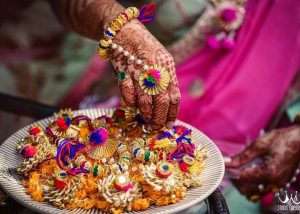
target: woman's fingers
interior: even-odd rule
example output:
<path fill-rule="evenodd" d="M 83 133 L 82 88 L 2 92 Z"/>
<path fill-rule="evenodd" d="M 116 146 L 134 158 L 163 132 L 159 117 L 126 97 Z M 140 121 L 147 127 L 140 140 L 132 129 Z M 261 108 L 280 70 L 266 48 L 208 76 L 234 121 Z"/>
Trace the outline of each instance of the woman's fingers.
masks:
<path fill-rule="evenodd" d="M 168 128 L 171 128 L 176 120 L 179 108 L 181 97 L 178 85 L 176 78 L 170 83 L 168 90 L 170 99 L 170 103 L 168 112 L 167 116 L 166 125 Z"/>
<path fill-rule="evenodd" d="M 149 95 L 144 92 L 141 88 L 139 84 L 139 79 L 140 71 L 136 71 L 138 70 L 134 71 L 132 77 L 134 88 L 136 92 L 136 103 L 139 110 L 143 119 L 147 122 L 148 122 L 151 120 L 152 114 L 152 104 L 153 106 L 152 96 Z"/>
<path fill-rule="evenodd" d="M 279 178 L 282 174 L 284 167 L 281 167 L 279 162 L 276 161 L 271 158 L 270 159 L 266 161 L 262 164 L 257 166 L 251 167 L 251 166 L 246 168 L 241 172 L 240 176 L 240 180 L 244 182 L 259 183 L 263 182 L 272 183 L 277 182 Z"/>
<path fill-rule="evenodd" d="M 233 157 L 232 157 L 230 162 L 225 163 L 226 167 L 231 168 L 239 167 L 243 165 L 248 163 L 253 160 L 257 157 L 267 152 L 270 147 L 270 146 L 276 137 L 277 136 L 276 132 L 273 131 L 256 140 L 248 147 L 242 152 L 239 154 Z"/>
<path fill-rule="evenodd" d="M 170 80 L 169 85 L 167 89 L 169 100 L 168 108 L 162 109 L 160 110 L 163 111 L 163 115 L 167 114 L 166 120 L 163 120 L 164 124 L 162 125 L 166 125 L 169 128 L 171 128 L 177 117 L 177 115 L 179 107 L 181 97 L 178 85 L 178 80 L 177 82 L 175 63 L 173 58 L 166 49 L 159 47 L 160 48 L 156 48 L 155 53 L 156 53 L 154 57 L 156 62 L 163 67 L 168 70 L 170 76 Z M 168 105 L 163 105 L 166 106 Z"/>
<path fill-rule="evenodd" d="M 266 148 L 264 148 L 259 145 L 260 143 L 259 139 L 258 141 L 254 141 L 250 146 L 236 156 L 232 157 L 230 162 L 226 162 L 225 165 L 226 167 L 231 168 L 241 167 L 243 165 L 248 163 L 253 160 L 264 152 Z"/>
<path fill-rule="evenodd" d="M 154 97 L 153 100 L 154 100 L 152 117 L 151 121 L 151 125 L 154 130 L 157 130 L 165 126 L 165 125 L 167 118 L 168 111 L 170 103 L 170 99 L 168 93 L 164 92 L 163 92 Z"/>
<path fill-rule="evenodd" d="M 136 103 L 134 89 L 134 85 L 132 79 L 131 79 L 129 74 L 128 74 L 124 71 L 119 71 L 121 72 L 117 73 L 118 83 L 120 90 L 122 96 L 125 102 L 128 106 L 135 106 Z M 125 75 L 124 79 L 120 80 L 121 77 L 122 79 L 124 74 Z"/>

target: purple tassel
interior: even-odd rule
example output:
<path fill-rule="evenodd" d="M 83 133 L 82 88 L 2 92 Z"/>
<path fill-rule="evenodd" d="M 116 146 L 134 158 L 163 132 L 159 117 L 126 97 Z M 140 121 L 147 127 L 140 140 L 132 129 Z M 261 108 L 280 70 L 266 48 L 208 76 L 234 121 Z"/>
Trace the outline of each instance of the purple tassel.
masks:
<path fill-rule="evenodd" d="M 155 17 L 156 5 L 154 2 L 151 2 L 151 3 L 144 5 L 139 9 L 140 13 L 139 17 L 137 18 L 143 23 L 149 23 L 153 21 Z"/>
<path fill-rule="evenodd" d="M 46 127 L 46 133 L 54 140 L 52 141 L 56 141 L 57 138 L 49 127 Z"/>
<path fill-rule="evenodd" d="M 71 168 L 71 169 L 67 167 L 68 165 L 68 160 L 73 159 L 75 155 L 75 153 L 85 148 L 85 145 L 76 140 L 69 139 L 65 138 L 67 139 L 62 140 L 57 148 L 56 161 L 59 167 L 65 171 L 69 174 L 74 176 L 80 173 L 89 173 L 89 170 L 84 169 L 80 168 L 74 168 L 76 167 Z"/>
<path fill-rule="evenodd" d="M 93 128 L 91 120 L 88 116 L 83 115 L 79 115 L 79 116 L 74 117 L 71 122 L 73 123 L 73 122 L 75 123 L 79 123 L 79 121 L 85 120 L 88 124 L 90 130 L 93 130 Z"/>

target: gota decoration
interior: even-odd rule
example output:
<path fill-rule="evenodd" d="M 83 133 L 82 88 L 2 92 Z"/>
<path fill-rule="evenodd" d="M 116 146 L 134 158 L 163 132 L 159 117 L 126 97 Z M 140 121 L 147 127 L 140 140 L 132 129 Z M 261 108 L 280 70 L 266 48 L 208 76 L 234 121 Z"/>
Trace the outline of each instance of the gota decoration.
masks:
<path fill-rule="evenodd" d="M 168 86 L 170 80 L 170 76 L 168 70 L 158 65 L 153 65 L 149 67 L 149 69 L 142 71 L 139 78 L 139 82 L 140 86 L 144 92 L 150 95 L 157 95 L 162 92 L 166 90 Z"/>
<path fill-rule="evenodd" d="M 9 169 L 14 169 L 18 167 L 21 161 L 21 157 L 15 150 L 16 144 L 16 140 L 27 137 L 28 135 L 27 129 L 38 124 L 44 128 L 55 118 L 49 117 L 22 128 L 7 139 L 0 147 L 0 174 L 0 182 L 1 186 L 13 199 L 36 212 L 48 214 L 56 213 L 65 214 L 104 214 L 105 212 L 94 208 L 89 210 L 77 209 L 72 211 L 55 207 L 48 203 L 42 203 L 35 201 L 28 195 L 24 192 L 24 188 L 21 184 L 21 178 L 9 172 Z M 190 189 L 185 198 L 177 203 L 164 206 L 152 206 L 144 211 L 132 212 L 130 213 L 147 214 L 153 214 L 160 213 L 169 214 L 182 211 L 206 199 L 220 184 L 224 175 L 224 170 L 225 170 L 223 158 L 219 150 L 211 140 L 201 132 L 195 128 L 181 121 L 176 121 L 176 125 L 182 125 L 188 128 L 192 129 L 194 139 L 196 144 L 205 147 L 209 154 L 209 156 L 206 161 L 206 167 L 200 177 L 201 181 L 203 181 L 203 186 Z M 94 119 L 104 115 L 112 116 L 114 109 L 86 109 L 72 112 L 77 115 L 84 114 Z M 67 185 L 69 185 L 76 189 L 78 181 L 73 180 Z M 50 190 L 49 189 L 49 194 L 57 193 L 57 189 Z M 122 197 L 126 192 L 119 191 Z M 71 194 L 63 197 L 75 197 Z M 114 180 L 109 180 L 110 184 Z M 58 197 L 56 201 L 61 200 Z M 134 191 L 135 187 L 131 189 Z"/>
<path fill-rule="evenodd" d="M 117 150 L 118 146 L 118 141 L 112 138 L 110 139 L 109 139 L 103 144 L 99 146 L 91 147 L 88 156 L 93 159 L 108 158 L 112 157 Z"/>

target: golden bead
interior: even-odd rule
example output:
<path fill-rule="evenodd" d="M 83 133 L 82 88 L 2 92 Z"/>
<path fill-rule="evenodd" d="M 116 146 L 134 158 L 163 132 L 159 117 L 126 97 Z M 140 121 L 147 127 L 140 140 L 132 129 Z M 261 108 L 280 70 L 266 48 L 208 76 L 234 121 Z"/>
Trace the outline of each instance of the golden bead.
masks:
<path fill-rule="evenodd" d="M 109 44 L 108 41 L 102 39 L 102 40 L 99 41 L 99 47 L 100 49 L 104 49 L 105 50 L 109 48 Z"/>
<path fill-rule="evenodd" d="M 121 22 L 117 19 L 113 20 L 110 24 L 110 28 L 114 30 L 114 31 L 118 31 L 122 28 L 123 24 L 122 22 Z"/>
<path fill-rule="evenodd" d="M 117 18 L 124 24 L 128 22 L 127 17 L 126 19 L 125 15 L 121 14 L 119 14 Z"/>
<path fill-rule="evenodd" d="M 134 18 L 134 15 L 132 11 L 128 8 L 124 11 L 126 13 L 130 21 L 131 20 Z"/>
<path fill-rule="evenodd" d="M 125 25 L 123 24 L 127 23 L 127 20 L 124 21 L 122 17 L 118 16 L 116 19 L 121 25 Z"/>
<path fill-rule="evenodd" d="M 102 59 L 107 59 L 108 57 L 108 52 L 107 51 L 100 48 L 98 48 L 97 53 Z"/>
<path fill-rule="evenodd" d="M 139 15 L 139 9 L 135 7 L 130 7 L 130 8 L 133 12 L 134 18 L 137 18 Z"/>

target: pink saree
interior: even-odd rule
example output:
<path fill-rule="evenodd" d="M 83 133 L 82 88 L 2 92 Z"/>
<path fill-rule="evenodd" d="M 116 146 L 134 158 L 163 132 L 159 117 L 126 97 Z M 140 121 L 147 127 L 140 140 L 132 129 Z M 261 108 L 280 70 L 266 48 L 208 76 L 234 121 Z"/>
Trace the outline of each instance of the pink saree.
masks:
<path fill-rule="evenodd" d="M 201 49 L 190 58 L 178 66 L 177 73 L 182 95 L 182 100 L 179 118 L 195 126 L 217 142 L 224 155 L 231 155 L 242 149 L 248 141 L 258 136 L 260 130 L 266 126 L 272 115 L 283 99 L 286 91 L 299 68 L 300 52 L 299 22 L 300 18 L 300 3 L 296 0 L 283 1 L 279 0 L 249 0 L 247 7 L 247 13 L 245 22 L 238 34 L 236 49 L 229 52 L 216 51 L 205 48 Z M 205 90 L 203 96 L 199 98 L 192 98 L 187 91 L 189 86 L 197 77 L 203 81 Z"/>

